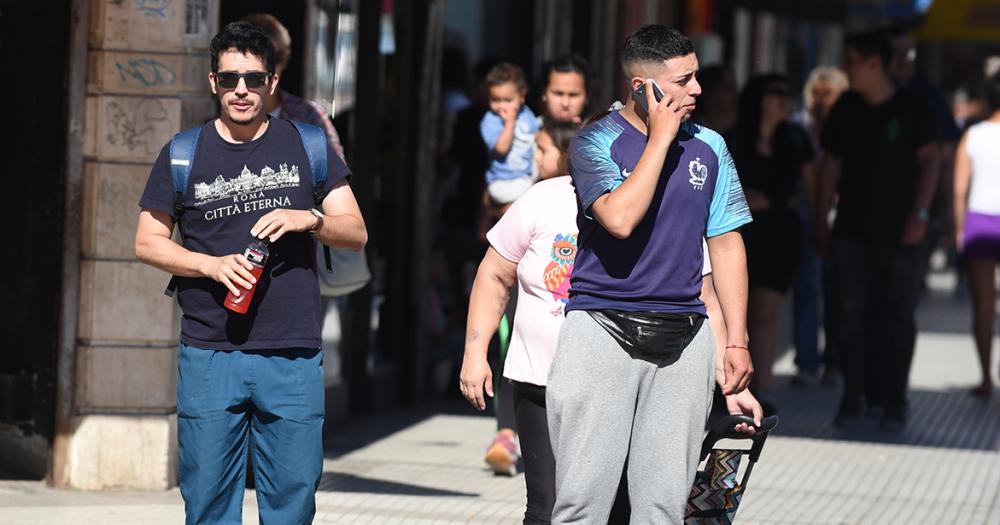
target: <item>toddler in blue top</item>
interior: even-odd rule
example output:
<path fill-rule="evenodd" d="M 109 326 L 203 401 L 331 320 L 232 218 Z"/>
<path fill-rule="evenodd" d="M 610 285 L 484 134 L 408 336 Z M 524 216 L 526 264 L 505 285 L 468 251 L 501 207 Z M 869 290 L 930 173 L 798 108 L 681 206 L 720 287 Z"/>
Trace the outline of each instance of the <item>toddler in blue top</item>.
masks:
<path fill-rule="evenodd" d="M 527 81 L 523 70 L 515 64 L 503 62 L 493 67 L 486 76 L 490 111 L 486 113 L 480 124 L 481 135 L 490 152 L 490 165 L 486 173 L 487 190 L 491 199 L 501 205 L 511 203 L 533 184 L 536 178 L 536 167 L 533 161 L 534 151 L 534 139 L 539 127 L 538 119 L 525 104 Z"/>

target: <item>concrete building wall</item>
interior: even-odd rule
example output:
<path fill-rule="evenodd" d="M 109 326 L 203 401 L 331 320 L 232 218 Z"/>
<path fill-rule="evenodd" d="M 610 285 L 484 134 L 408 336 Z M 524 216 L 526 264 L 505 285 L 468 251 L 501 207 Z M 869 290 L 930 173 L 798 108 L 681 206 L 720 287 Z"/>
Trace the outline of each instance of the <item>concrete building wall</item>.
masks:
<path fill-rule="evenodd" d="M 110 488 L 161 489 L 176 485 L 176 351 L 179 317 L 174 301 L 162 294 L 169 275 L 135 261 L 133 244 L 138 210 L 137 204 L 153 161 L 175 132 L 213 117 L 214 107 L 207 81 L 210 61 L 208 45 L 217 28 L 218 0 L 150 1 L 91 0 L 84 128 L 84 176 L 82 188 L 80 281 L 72 419 L 66 466 L 70 487 L 95 490 Z"/>

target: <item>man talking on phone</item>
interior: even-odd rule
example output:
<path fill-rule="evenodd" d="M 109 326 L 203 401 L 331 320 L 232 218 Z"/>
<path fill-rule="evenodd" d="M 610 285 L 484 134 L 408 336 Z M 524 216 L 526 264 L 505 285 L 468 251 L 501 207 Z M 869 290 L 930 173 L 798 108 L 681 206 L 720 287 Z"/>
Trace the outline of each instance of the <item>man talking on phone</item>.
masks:
<path fill-rule="evenodd" d="M 613 111 L 580 132 L 570 147 L 571 174 L 578 194 L 580 235 L 567 312 L 549 378 L 546 400 L 556 464 L 556 499 L 552 523 L 605 523 L 626 461 L 633 523 L 681 523 L 698 462 L 698 452 L 716 381 L 722 387 L 730 413 L 752 414 L 760 425 L 760 408 L 746 387 L 752 373 L 746 328 L 747 276 L 745 249 L 738 228 L 752 220 L 733 163 L 720 134 L 688 121 L 701 89 L 697 81 L 698 63 L 692 42 L 680 32 L 660 25 L 647 25 L 633 32 L 625 42 L 620 59 L 634 95 L 620 111 Z M 706 308 L 700 299 L 704 240 L 706 236 L 728 338 L 724 352 L 719 353 L 706 325 Z M 738 430 L 752 433 L 755 429 L 742 424 Z"/>

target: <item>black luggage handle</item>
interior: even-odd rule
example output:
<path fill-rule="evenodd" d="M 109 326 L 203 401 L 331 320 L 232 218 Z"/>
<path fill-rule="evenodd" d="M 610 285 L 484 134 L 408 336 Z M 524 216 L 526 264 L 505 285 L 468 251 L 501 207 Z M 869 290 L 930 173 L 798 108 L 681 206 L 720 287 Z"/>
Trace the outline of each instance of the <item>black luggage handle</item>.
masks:
<path fill-rule="evenodd" d="M 741 415 L 730 415 L 720 419 L 711 427 L 703 443 L 700 457 L 703 459 L 708 456 L 717 441 L 721 439 L 747 439 L 752 440 L 753 444 L 749 452 L 750 462 L 757 462 L 767 436 L 778 424 L 779 418 L 775 415 L 762 418 L 760 426 L 755 425 L 752 417 Z M 735 431 L 736 426 L 743 423 L 756 428 L 756 434 L 752 435 Z"/>
<path fill-rule="evenodd" d="M 770 431 L 777 426 L 779 420 L 778 416 L 774 415 L 762 418 L 759 427 L 754 422 L 752 417 L 744 415 L 729 415 L 720 419 L 709 431 L 713 433 L 719 434 L 720 438 L 739 439 L 750 439 L 755 436 L 736 431 L 735 427 L 740 424 L 746 424 L 757 429 L 757 434 L 766 433 Z"/>

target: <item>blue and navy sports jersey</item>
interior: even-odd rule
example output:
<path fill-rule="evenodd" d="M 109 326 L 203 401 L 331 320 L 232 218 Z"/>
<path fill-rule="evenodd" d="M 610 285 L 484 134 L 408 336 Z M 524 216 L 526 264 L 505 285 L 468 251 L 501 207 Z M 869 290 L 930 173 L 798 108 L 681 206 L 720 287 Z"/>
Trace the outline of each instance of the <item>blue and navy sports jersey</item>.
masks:
<path fill-rule="evenodd" d="M 578 253 L 571 279 L 570 300 L 565 311 L 606 309 L 636 311 L 706 313 L 700 298 L 703 257 L 702 238 L 726 234 L 752 220 L 735 167 L 722 137 L 714 131 L 690 122 L 683 123 L 669 151 L 649 211 L 627 239 L 617 239 L 592 218 L 591 205 L 603 194 L 615 190 L 635 168 L 646 146 L 647 136 L 628 123 L 618 112 L 613 112 L 581 131 L 570 145 L 570 169 L 580 205 Z"/>

